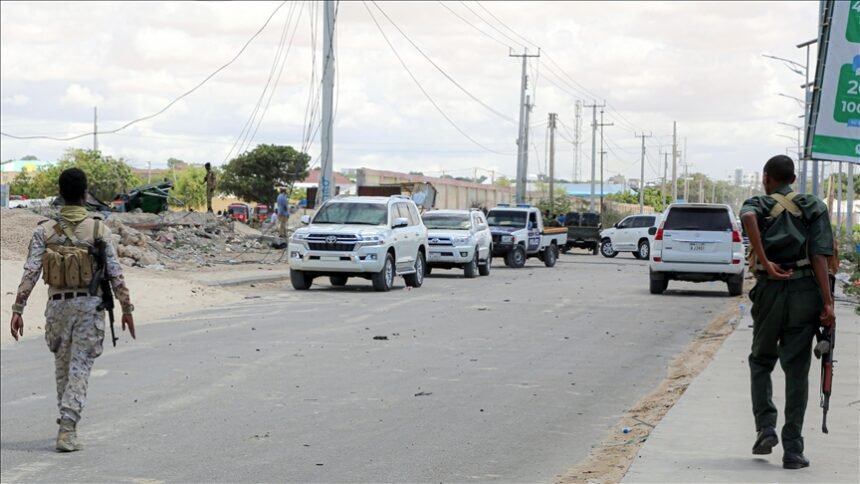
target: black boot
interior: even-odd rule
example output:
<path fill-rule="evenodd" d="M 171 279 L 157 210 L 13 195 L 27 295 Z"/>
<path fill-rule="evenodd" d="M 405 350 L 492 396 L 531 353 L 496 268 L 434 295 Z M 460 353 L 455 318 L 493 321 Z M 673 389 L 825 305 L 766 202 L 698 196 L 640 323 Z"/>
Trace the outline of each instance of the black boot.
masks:
<path fill-rule="evenodd" d="M 772 453 L 772 448 L 777 445 L 779 441 L 774 427 L 765 427 L 759 431 L 756 441 L 751 452 L 755 455 L 764 455 Z"/>
<path fill-rule="evenodd" d="M 785 452 L 783 458 L 783 469 L 799 469 L 811 466 L 810 465 L 810 461 L 801 453 Z"/>

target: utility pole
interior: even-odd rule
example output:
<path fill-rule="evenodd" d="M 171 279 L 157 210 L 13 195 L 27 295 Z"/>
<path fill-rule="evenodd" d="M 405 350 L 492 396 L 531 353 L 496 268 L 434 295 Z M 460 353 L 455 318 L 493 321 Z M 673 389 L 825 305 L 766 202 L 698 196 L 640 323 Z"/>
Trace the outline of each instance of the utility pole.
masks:
<path fill-rule="evenodd" d="M 644 179 L 645 147 L 645 137 L 650 137 L 653 135 L 650 133 L 646 135 L 644 133 L 640 135 L 634 135 L 641 138 L 641 165 L 639 187 L 639 212 L 640 214 L 644 213 L 644 197 L 645 183 Z"/>
<path fill-rule="evenodd" d="M 854 163 L 848 163 L 847 172 L 848 177 L 847 194 L 847 208 L 846 212 L 847 218 L 846 234 L 853 234 L 853 221 L 854 213 L 853 215 L 854 193 Z"/>
<path fill-rule="evenodd" d="M 805 77 L 804 92 L 805 96 L 804 111 L 804 146 L 808 145 L 808 131 L 810 119 L 813 92 L 812 91 L 812 84 L 809 79 L 810 49 L 811 45 L 817 43 L 817 39 L 813 39 L 797 45 L 797 48 L 806 48 L 806 60 L 804 72 Z M 807 157 L 803 152 L 801 188 L 801 193 L 806 193 L 807 163 L 808 165 Z M 813 160 L 813 176 L 815 176 L 818 169 L 818 162 Z M 817 183 L 813 183 L 813 190 L 815 195 L 817 195 Z M 819 7 L 823 8 L 825 2 L 821 2 Z M 820 14 L 819 19 L 819 26 L 822 20 Z"/>
<path fill-rule="evenodd" d="M 677 157 L 678 153 L 677 146 L 677 122 L 673 120 L 673 136 L 672 159 L 672 202 L 677 201 Z"/>
<path fill-rule="evenodd" d="M 526 148 L 523 154 L 523 159 L 521 175 L 517 182 L 517 191 L 518 195 L 522 189 L 522 196 L 517 203 L 527 203 L 527 178 L 528 156 L 529 136 L 530 132 L 529 127 L 530 119 L 530 115 L 532 108 L 530 101 L 530 95 L 526 95 L 526 101 L 524 117 L 525 125 L 525 129 L 523 139 L 524 145 Z"/>
<path fill-rule="evenodd" d="M 540 51 L 535 55 L 528 54 L 528 48 L 524 48 L 523 54 L 514 54 L 509 51 L 509 57 L 521 57 L 522 63 L 520 108 L 519 129 L 517 141 L 518 150 L 517 159 L 516 200 L 517 204 L 525 203 L 526 195 L 528 148 L 528 112 L 530 108 L 526 93 L 528 85 L 527 70 L 527 61 L 529 57 L 540 57 Z"/>
<path fill-rule="evenodd" d="M 147 162 L 148 170 L 148 184 L 151 184 L 151 174 L 152 176 L 151 169 L 151 161 L 149 161 Z"/>
<path fill-rule="evenodd" d="M 605 100 L 602 105 L 594 104 L 584 106 L 587 108 L 592 108 L 593 112 L 592 121 L 592 140 L 591 167 L 590 188 L 589 211 L 594 213 L 594 208 L 596 168 L 596 132 L 598 124 L 597 121 L 597 107 L 605 108 Z"/>
<path fill-rule="evenodd" d="M 712 192 L 711 203 L 717 203 L 716 200 L 716 188 L 717 184 L 716 180 L 712 180 Z"/>
<path fill-rule="evenodd" d="M 581 133 L 582 123 L 582 101 L 577 100 L 575 104 L 574 142 L 574 158 L 573 177 L 572 182 L 576 183 L 581 175 L 580 163 L 582 132 Z"/>
<path fill-rule="evenodd" d="M 600 127 L 600 198 L 599 213 L 602 215 L 604 211 L 604 155 L 607 153 L 604 149 L 604 143 L 603 126 L 614 126 L 614 123 L 604 123 L 603 118 L 604 110 L 602 108 L 600 114 L 600 122 L 598 126 Z"/>
<path fill-rule="evenodd" d="M 662 197 L 661 201 L 661 205 L 666 205 L 666 186 L 667 182 L 668 162 L 668 157 L 669 153 L 662 153 L 664 158 L 664 169 L 662 183 L 661 197 Z"/>
<path fill-rule="evenodd" d="M 98 147 L 98 117 L 97 106 L 94 106 L 93 130 L 93 151 L 98 152 L 99 148 Z"/>
<path fill-rule="evenodd" d="M 838 163 L 838 169 L 837 202 L 837 226 L 836 230 L 837 240 L 841 237 L 842 222 L 842 202 L 843 196 L 842 183 L 841 183 L 843 175 L 842 164 L 841 160 Z"/>
<path fill-rule="evenodd" d="M 685 203 L 688 203 L 689 201 L 688 191 L 689 187 L 688 169 L 688 165 L 685 160 L 682 164 L 684 168 L 684 199 Z"/>
<path fill-rule="evenodd" d="M 698 202 L 700 203 L 704 203 L 704 178 L 700 178 L 699 181 L 699 198 Z"/>
<path fill-rule="evenodd" d="M 333 139 L 332 135 L 333 123 L 333 116 L 334 60 L 335 15 L 334 0 L 324 0 L 324 7 L 323 69 L 322 90 L 321 161 L 321 168 L 319 186 L 317 193 L 317 207 L 319 207 L 332 196 L 333 166 Z"/>
<path fill-rule="evenodd" d="M 549 126 L 549 174 L 549 197 L 550 217 L 554 216 L 554 175 L 555 153 L 555 134 L 557 113 L 549 113 L 549 118 L 548 122 Z"/>

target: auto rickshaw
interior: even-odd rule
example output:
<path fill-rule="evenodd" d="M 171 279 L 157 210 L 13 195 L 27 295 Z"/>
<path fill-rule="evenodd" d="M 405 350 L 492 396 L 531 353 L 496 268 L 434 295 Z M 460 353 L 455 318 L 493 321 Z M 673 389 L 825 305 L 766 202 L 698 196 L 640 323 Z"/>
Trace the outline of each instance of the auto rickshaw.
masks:
<path fill-rule="evenodd" d="M 252 214 L 253 219 L 259 222 L 266 222 L 270 215 L 270 211 L 268 205 L 262 204 L 256 204 L 253 209 Z"/>
<path fill-rule="evenodd" d="M 249 205 L 246 203 L 240 202 L 230 203 L 227 210 L 230 215 L 231 219 L 244 223 L 248 223 L 251 218 L 251 211 Z"/>

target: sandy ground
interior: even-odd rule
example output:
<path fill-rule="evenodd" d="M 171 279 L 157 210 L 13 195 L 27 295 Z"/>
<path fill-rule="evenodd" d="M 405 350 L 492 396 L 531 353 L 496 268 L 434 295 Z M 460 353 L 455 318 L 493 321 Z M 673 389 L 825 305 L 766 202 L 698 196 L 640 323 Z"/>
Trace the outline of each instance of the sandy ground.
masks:
<path fill-rule="evenodd" d="M 667 370 L 667 376 L 660 385 L 629 409 L 610 431 L 602 443 L 594 447 L 589 456 L 570 470 L 558 483 L 565 484 L 582 483 L 599 484 L 620 482 L 642 445 L 648 438 L 649 434 L 678 400 L 696 376 L 706 368 L 727 337 L 733 332 L 734 328 L 730 322 L 739 316 L 739 309 L 735 306 L 724 311 L 711 321 L 703 334 L 689 345 L 686 350 L 675 358 Z"/>
<path fill-rule="evenodd" d="M 169 322 L 171 317 L 184 312 L 219 305 L 229 304 L 244 298 L 236 289 L 207 287 L 194 279 L 195 273 L 172 271 L 157 271 L 125 267 L 124 272 L 135 308 L 134 316 L 138 337 L 145 337 L 148 330 L 147 325 L 157 322 Z M 14 343 L 9 326 L 12 306 L 22 272 L 23 260 L 1 260 L 0 265 L 0 347 Z M 23 316 L 25 324 L 24 338 L 42 337 L 44 333 L 44 310 L 47 300 L 47 286 L 40 281 L 29 300 Z M 115 311 L 117 332 L 121 331 L 120 317 L 121 312 L 118 306 Z M 227 266 L 223 270 L 231 270 Z"/>

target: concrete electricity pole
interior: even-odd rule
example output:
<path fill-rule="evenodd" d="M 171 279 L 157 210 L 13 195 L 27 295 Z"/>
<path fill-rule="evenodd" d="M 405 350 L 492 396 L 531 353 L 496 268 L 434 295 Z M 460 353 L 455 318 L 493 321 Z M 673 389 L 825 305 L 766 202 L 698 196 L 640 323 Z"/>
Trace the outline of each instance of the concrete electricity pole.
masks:
<path fill-rule="evenodd" d="M 645 188 L 644 173 L 645 151 L 645 137 L 650 137 L 653 135 L 650 133 L 646 135 L 644 133 L 640 135 L 634 135 L 641 138 L 641 165 L 639 185 L 639 204 L 640 214 L 644 213 L 644 192 Z"/>
<path fill-rule="evenodd" d="M 521 57 L 522 63 L 520 108 L 519 129 L 517 141 L 518 150 L 517 161 L 516 196 L 516 203 L 519 204 L 525 203 L 526 195 L 528 147 L 528 111 L 530 108 L 526 93 L 528 85 L 527 73 L 527 61 L 529 57 L 540 57 L 540 51 L 535 55 L 528 54 L 528 48 L 524 48 L 523 54 L 517 54 L 509 53 L 509 57 Z"/>
<path fill-rule="evenodd" d="M 520 193 L 520 185 L 522 188 L 522 199 L 516 203 L 527 203 L 527 178 L 528 156 L 529 136 L 530 132 L 529 128 L 530 120 L 530 114 L 533 107 L 530 102 L 530 95 L 526 95 L 526 103 L 524 116 L 525 128 L 523 138 L 523 142 L 526 149 L 523 154 L 521 178 L 517 182 L 517 193 Z"/>
<path fill-rule="evenodd" d="M 677 158 L 678 154 L 677 145 L 677 122 L 673 120 L 673 136 L 672 159 L 672 202 L 677 201 Z"/>
<path fill-rule="evenodd" d="M 549 133 L 549 197 L 550 217 L 554 216 L 554 175 L 555 153 L 555 134 L 557 113 L 549 113 L 548 123 L 550 132 Z"/>
<path fill-rule="evenodd" d="M 602 216 L 604 209 L 604 155 L 607 153 L 604 150 L 604 143 L 603 126 L 614 126 L 614 123 L 604 123 L 603 118 L 604 110 L 601 108 L 600 115 L 600 122 L 598 126 L 600 127 L 600 198 L 599 212 Z"/>
<path fill-rule="evenodd" d="M 836 235 L 838 240 L 841 234 L 842 224 L 842 208 L 843 192 L 841 183 L 843 175 L 842 163 L 840 160 L 838 163 L 838 171 L 837 198 L 837 222 Z"/>
<path fill-rule="evenodd" d="M 666 205 L 666 187 L 667 183 L 668 161 L 668 157 L 669 153 L 663 153 L 664 161 L 664 171 L 663 175 L 661 195 L 662 199 L 662 204 Z"/>
<path fill-rule="evenodd" d="M 699 181 L 699 198 L 698 202 L 700 203 L 704 203 L 704 178 L 700 178 Z"/>
<path fill-rule="evenodd" d="M 98 119 L 97 106 L 94 107 L 93 132 L 93 151 L 98 152 L 99 148 L 98 147 Z"/>
<path fill-rule="evenodd" d="M 582 132 L 581 130 L 582 126 L 582 101 L 577 100 L 575 104 L 574 142 L 574 157 L 573 178 L 571 181 L 575 183 L 579 180 L 579 176 L 581 176 L 580 163 Z"/>
<path fill-rule="evenodd" d="M 848 163 L 847 172 L 848 176 L 847 197 L 847 208 L 846 212 L 847 218 L 847 222 L 846 233 L 851 234 L 853 233 L 853 221 L 854 213 L 853 215 L 854 193 L 854 163 Z"/>
<path fill-rule="evenodd" d="M 594 212 L 594 208 L 596 169 L 596 146 L 597 114 L 597 107 L 603 108 L 606 105 L 604 100 L 603 104 L 599 105 L 595 103 L 591 105 L 586 105 L 585 108 L 592 108 L 593 112 L 592 121 L 592 139 L 591 168 L 590 187 L 589 210 L 590 212 Z"/>
<path fill-rule="evenodd" d="M 321 163 L 320 179 L 317 194 L 317 208 L 332 197 L 333 165 L 333 116 L 334 60 L 335 13 L 333 0 L 325 0 L 324 5 L 323 71 L 322 87 Z"/>

